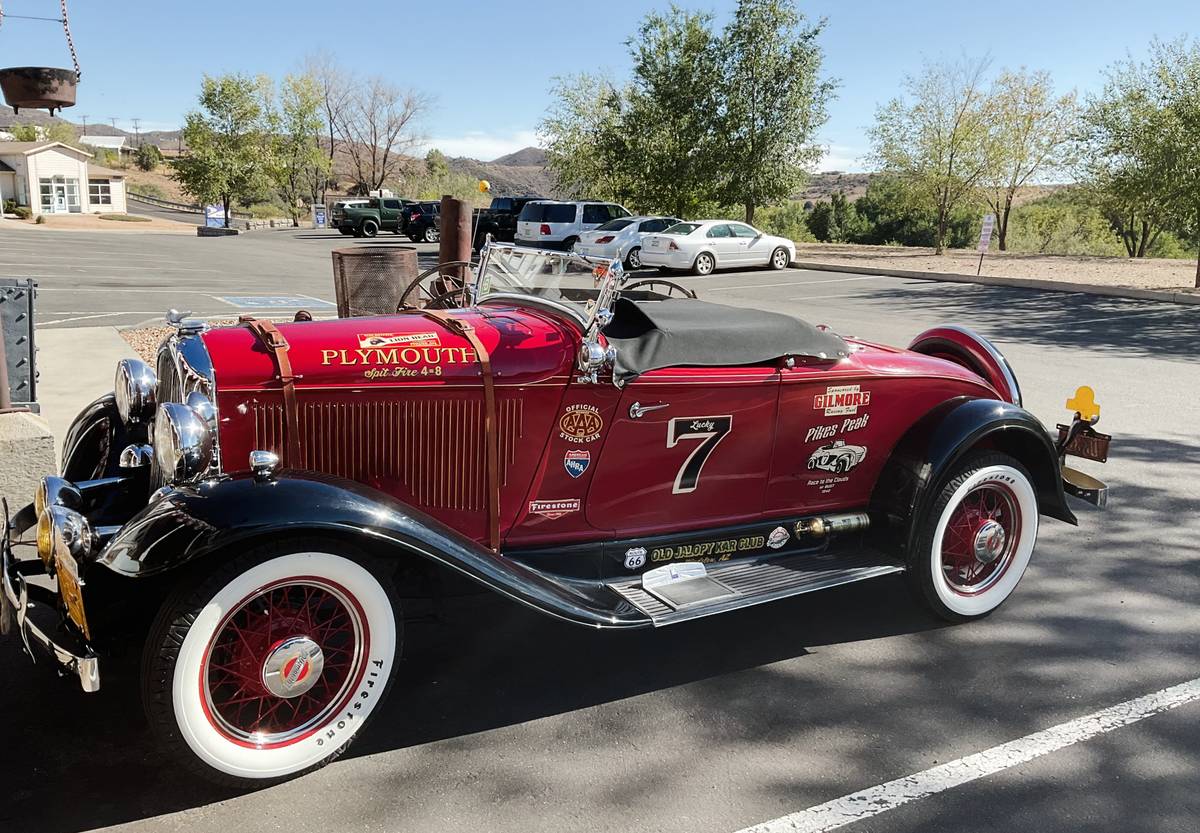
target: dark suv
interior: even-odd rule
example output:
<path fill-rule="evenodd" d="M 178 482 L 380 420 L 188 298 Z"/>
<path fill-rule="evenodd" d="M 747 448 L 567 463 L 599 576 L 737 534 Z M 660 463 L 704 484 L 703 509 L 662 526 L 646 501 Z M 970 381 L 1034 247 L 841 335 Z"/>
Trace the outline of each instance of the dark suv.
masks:
<path fill-rule="evenodd" d="M 419 202 L 407 206 L 407 224 L 404 230 L 411 241 L 418 242 L 437 242 L 440 238 L 440 202 Z"/>

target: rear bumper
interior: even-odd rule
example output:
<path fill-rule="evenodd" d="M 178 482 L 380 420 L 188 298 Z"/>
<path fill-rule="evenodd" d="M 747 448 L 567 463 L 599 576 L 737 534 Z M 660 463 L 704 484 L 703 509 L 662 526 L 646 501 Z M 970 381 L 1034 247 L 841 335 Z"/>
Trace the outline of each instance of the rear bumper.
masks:
<path fill-rule="evenodd" d="M 664 267 L 678 269 L 691 269 L 694 257 L 685 251 L 668 251 L 658 250 L 642 247 L 640 254 L 641 261 L 644 266 Z"/>
<path fill-rule="evenodd" d="M 565 240 L 551 240 L 539 237 L 531 239 L 516 237 L 513 242 L 519 246 L 532 248 L 562 251 L 566 250 Z"/>
<path fill-rule="evenodd" d="M 579 254 L 588 257 L 611 260 L 618 259 L 623 260 L 624 256 L 617 246 L 610 244 L 587 244 L 580 242 L 575 245 L 574 251 Z"/>
<path fill-rule="evenodd" d="M 13 529 L 9 521 L 7 503 L 3 503 L 3 534 L 0 541 L 0 634 L 19 633 L 25 651 L 36 664 L 36 651 L 55 661 L 62 672 L 75 674 L 85 692 L 96 692 L 100 687 L 99 661 L 95 653 L 81 636 L 72 633 L 73 628 L 59 612 L 55 592 L 39 584 L 31 583 L 30 577 L 49 575 L 40 558 L 17 561 L 11 538 Z"/>

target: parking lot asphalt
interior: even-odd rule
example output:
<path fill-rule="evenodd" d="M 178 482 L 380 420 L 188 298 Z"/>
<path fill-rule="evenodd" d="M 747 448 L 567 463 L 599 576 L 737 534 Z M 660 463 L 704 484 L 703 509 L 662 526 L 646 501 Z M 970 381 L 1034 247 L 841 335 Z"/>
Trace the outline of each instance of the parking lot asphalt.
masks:
<path fill-rule="evenodd" d="M 1028 408 L 1048 423 L 1067 417 L 1063 402 L 1079 383 L 1093 385 L 1104 411 L 1100 429 L 1115 435 L 1109 464 L 1079 466 L 1110 482 L 1110 505 L 1103 513 L 1077 503 L 1078 528 L 1044 518 L 1033 563 L 1013 598 L 990 618 L 967 625 L 946 627 L 909 599 L 901 580 L 890 577 L 652 632 L 597 633 L 558 623 L 491 596 L 456 600 L 439 624 L 412 623 L 397 687 L 370 730 L 338 763 L 291 783 L 242 796 L 210 787 L 180 772 L 153 746 L 140 714 L 136 686 L 116 677 L 94 696 L 29 664 L 11 639 L 0 644 L 0 775 L 6 786 L 0 824 L 21 831 L 81 831 L 117 824 L 122 830 L 453 831 L 736 831 L 779 819 L 1200 677 L 1200 523 L 1197 494 L 1200 312 L 1196 307 L 930 281 L 791 270 L 680 279 L 707 300 L 785 311 L 860 337 L 901 345 L 935 322 L 962 322 L 993 339 L 1015 367 Z M 842 827 L 846 831 L 1195 831 L 1200 813 L 1200 700 L 1175 708 Z M 351 239 L 315 232 L 273 232 L 217 241 L 138 235 L 134 241 L 97 240 L 97 264 L 83 265 L 84 234 L 49 246 L 25 232 L 0 238 L 0 275 L 40 265 L 42 325 L 124 324 L 152 318 L 182 292 L 194 293 L 196 313 L 236 311 L 207 297 L 302 294 L 332 301 L 328 250 Z"/>

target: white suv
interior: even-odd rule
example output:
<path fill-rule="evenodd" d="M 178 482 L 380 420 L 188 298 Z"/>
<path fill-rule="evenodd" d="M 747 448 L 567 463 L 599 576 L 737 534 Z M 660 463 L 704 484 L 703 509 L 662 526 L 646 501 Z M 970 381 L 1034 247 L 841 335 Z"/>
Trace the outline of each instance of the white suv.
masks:
<path fill-rule="evenodd" d="M 582 232 L 594 229 L 611 220 L 631 216 L 630 212 L 620 205 L 595 201 L 564 202 L 543 200 L 530 202 L 524 206 L 518 218 L 515 240 L 517 245 L 544 248 L 571 250 Z"/>

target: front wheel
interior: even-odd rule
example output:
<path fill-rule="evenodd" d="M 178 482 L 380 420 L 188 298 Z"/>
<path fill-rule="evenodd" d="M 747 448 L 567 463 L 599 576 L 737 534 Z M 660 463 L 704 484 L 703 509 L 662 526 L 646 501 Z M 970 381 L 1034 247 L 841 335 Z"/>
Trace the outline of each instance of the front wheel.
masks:
<path fill-rule="evenodd" d="M 438 229 L 432 226 L 428 226 L 424 230 L 422 238 L 423 242 L 430 243 L 439 242 L 440 236 Z"/>
<path fill-rule="evenodd" d="M 378 224 L 372 220 L 367 220 L 362 224 L 361 229 L 362 236 L 369 238 L 373 238 L 377 235 L 379 228 Z"/>
<path fill-rule="evenodd" d="M 696 275 L 701 276 L 706 276 L 712 273 L 715 267 L 715 259 L 712 254 L 705 252 L 701 252 L 695 259 L 692 272 Z"/>
<path fill-rule="evenodd" d="M 915 591 L 938 616 L 960 623 L 985 616 L 1000 606 L 1013 592 L 1028 566 L 1037 538 L 1039 511 L 1036 490 L 1027 471 L 1018 461 L 1004 454 L 988 453 L 972 456 L 958 466 L 941 489 L 918 530 L 917 543 L 911 554 L 908 573 Z"/>
<path fill-rule="evenodd" d="M 150 632 L 143 658 L 143 695 L 149 721 L 165 745 L 186 765 L 218 783 L 239 787 L 263 786 L 322 766 L 342 754 L 386 695 L 401 650 L 401 617 L 389 583 L 371 568 L 363 554 L 342 544 L 311 542 L 267 545 L 230 561 L 224 568 L 176 591 L 163 605 Z"/>
<path fill-rule="evenodd" d="M 782 247 L 778 247 L 772 253 L 769 265 L 772 270 L 781 270 L 787 267 L 790 261 L 790 257 L 787 250 Z"/>

